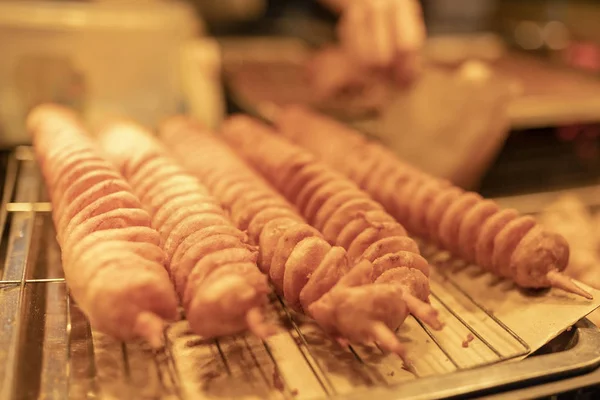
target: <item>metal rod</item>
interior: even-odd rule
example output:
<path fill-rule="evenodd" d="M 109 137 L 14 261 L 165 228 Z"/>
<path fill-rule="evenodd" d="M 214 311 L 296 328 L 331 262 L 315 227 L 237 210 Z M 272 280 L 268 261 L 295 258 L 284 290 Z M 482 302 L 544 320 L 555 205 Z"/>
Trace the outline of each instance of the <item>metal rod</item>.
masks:
<path fill-rule="evenodd" d="M 25 284 L 48 283 L 63 283 L 65 282 L 64 278 L 43 278 L 39 279 L 26 279 L 24 282 Z M 19 285 L 23 282 L 20 280 L 0 280 L 0 285 Z"/>
<path fill-rule="evenodd" d="M 281 370 L 273 355 L 272 351 L 269 345 L 269 344 L 264 341 L 262 342 L 266 352 L 273 363 L 274 369 L 275 369 L 275 373 L 281 378 Z M 282 383 L 283 383 L 285 392 L 288 397 L 291 395 L 293 398 L 293 395 L 291 391 L 287 382 L 283 379 L 281 379 Z M 324 387 L 325 393 L 327 393 L 326 389 Z M 319 379 L 319 382 L 322 386 L 322 384 Z M 318 380 L 318 375 L 317 378 Z"/>
<path fill-rule="evenodd" d="M 468 323 L 455 311 L 452 309 L 438 296 L 435 293 L 431 292 L 431 295 L 435 297 L 438 302 L 449 312 L 478 339 L 483 343 L 493 352 L 501 359 L 503 358 L 502 354 L 490 343 L 485 339 Z"/>
<path fill-rule="evenodd" d="M 123 365 L 125 377 L 128 382 L 131 378 L 131 374 L 129 360 L 128 352 L 126 343 L 122 342 L 121 345 L 121 349 Z"/>
<path fill-rule="evenodd" d="M 89 363 L 90 367 L 89 371 L 91 380 L 92 378 L 93 385 L 92 385 L 95 393 L 100 393 L 100 388 L 98 382 L 98 370 L 95 359 L 95 347 L 94 345 L 92 329 L 89 321 L 86 321 L 86 332 L 88 336 L 87 345 L 88 350 L 86 354 L 89 354 Z"/>
<path fill-rule="evenodd" d="M 503 360 L 506 360 L 525 355 L 531 352 L 531 348 L 524 339 L 523 339 L 510 328 L 496 317 L 496 316 L 485 307 L 478 302 L 455 282 L 449 275 L 444 274 L 444 275 L 453 287 L 460 292 L 472 303 L 486 314 L 490 318 L 517 341 L 524 349 L 524 351 L 518 354 L 512 356 L 508 358 L 504 358 Z"/>
<path fill-rule="evenodd" d="M 265 350 L 273 365 L 276 374 L 281 378 L 282 376 L 281 369 L 276 359 L 275 358 L 269 345 L 266 341 L 262 340 L 262 344 Z M 291 395 L 293 396 L 288 383 L 283 379 L 280 380 L 283 382 L 286 395 Z M 274 295 L 270 299 L 270 305 L 274 307 L 273 302 L 280 302 L 281 300 L 278 296 Z M 315 373 L 310 363 L 308 364 L 322 387 L 323 385 L 319 378 Z M 264 374 L 264 373 L 260 367 L 261 373 L 266 381 L 268 378 Z M 281 316 L 275 307 L 274 311 L 280 316 Z M 256 362 L 256 359 L 252 351 L 251 353 Z M 301 352 L 304 358 L 304 354 L 301 350 Z M 246 345 L 248 346 L 247 340 Z"/>
<path fill-rule="evenodd" d="M 253 351 L 246 337 L 244 335 L 243 340 L 244 344 L 250 355 L 252 360 L 253 360 L 254 364 L 258 370 L 266 385 L 269 387 L 270 383 L 262 368 L 261 367 L 260 363 Z M 288 386 L 286 382 L 284 382 L 284 386 L 287 391 L 287 386 Z M 279 372 L 278 367 L 274 366 L 274 369 L 275 367 L 278 374 Z M 264 341 L 261 341 L 263 344 L 264 346 Z"/>
<path fill-rule="evenodd" d="M 302 348 L 298 347 L 304 358 L 307 363 L 310 367 L 326 394 L 329 395 L 336 394 L 335 389 L 329 380 L 327 376 L 323 371 L 323 369 L 311 351 L 308 343 L 285 304 L 279 295 L 275 295 L 280 304 L 289 321 L 297 334 L 298 334 L 301 341 L 304 346 L 312 359 L 320 371 L 320 374 L 315 371 L 313 364 L 310 360 L 308 360 Z M 325 384 L 321 379 L 321 376 L 326 380 L 327 386 Z"/>
<path fill-rule="evenodd" d="M 360 364 L 360 368 L 364 371 L 367 376 L 369 381 L 373 382 L 378 381 L 381 383 L 386 383 L 386 381 L 379 371 L 373 368 L 362 359 L 359 354 L 352 345 L 348 345 L 348 349 L 359 363 Z M 373 345 L 378 348 L 375 343 Z"/>
<path fill-rule="evenodd" d="M 244 339 L 242 339 L 245 344 L 245 346 L 239 344 L 240 336 L 236 335 L 233 339 L 237 346 L 242 347 L 239 352 L 240 359 L 244 365 L 243 371 L 242 372 L 250 382 L 250 385 L 254 386 L 255 382 L 254 378 L 254 374 L 250 374 L 251 366 L 254 363 L 258 368 L 258 364 L 255 364 L 256 358 L 250 349 L 248 349 L 248 342 Z M 250 351 L 251 356 L 250 360 L 245 356 L 244 346 Z M 246 365 L 249 368 L 245 368 Z M 259 367 L 259 373 L 261 372 Z M 267 385 L 268 388 L 268 382 Z"/>
<path fill-rule="evenodd" d="M 241 351 L 235 352 L 239 355 L 242 373 L 245 377 L 246 381 L 252 386 L 254 386 L 255 382 L 250 372 L 250 366 L 244 354 L 243 348 L 239 350 Z M 228 340 L 235 344 L 235 346 L 238 346 L 238 335 L 228 337 Z"/>
<path fill-rule="evenodd" d="M 228 374 L 228 375 L 232 375 L 230 367 L 225 356 L 221 347 L 218 339 L 215 339 L 214 343 L 215 343 L 221 359 Z"/>
<path fill-rule="evenodd" d="M 10 398 L 15 394 L 17 378 L 17 369 L 19 365 L 19 356 L 21 345 L 21 332 L 23 328 L 23 318 L 27 313 L 25 301 L 25 287 L 32 258 L 32 246 L 35 227 L 36 213 L 32 210 L 14 215 L 11 223 L 9 241 L 5 264 L 6 268 L 3 272 L 3 279 L 9 281 L 19 280 L 18 285 L 19 289 L 11 309 L 10 301 L 4 306 L 14 313 L 14 322 L 9 320 L 7 326 L 12 322 L 12 327 L 4 331 L 3 335 L 8 335 L 9 345 L 6 359 L 4 363 L 4 382 L 1 386 L 0 393 L 0 398 Z M 36 201 L 39 191 L 27 190 L 35 186 L 39 187 L 39 176 L 36 169 L 33 173 L 30 168 L 25 168 L 19 163 L 9 161 L 7 168 L 10 172 L 6 179 L 5 187 L 8 191 L 4 194 L 2 207 L 3 219 L 2 224 L 6 223 L 7 214 L 5 201 L 9 201 L 15 196 L 22 197 L 27 201 Z M 20 182 L 27 181 L 30 185 L 19 186 L 17 190 L 16 181 Z M 17 153 L 13 159 L 19 160 Z M 0 229 L 4 230 L 4 225 Z"/>
<path fill-rule="evenodd" d="M 33 283 L 64 283 L 66 279 L 62 278 L 42 278 L 38 279 L 27 279 L 23 282 L 28 284 Z M 0 280 L 0 285 L 12 285 L 21 284 L 22 282 L 21 280 Z"/>
<path fill-rule="evenodd" d="M 24 282 L 28 284 L 31 283 L 65 283 L 65 278 L 42 278 L 38 279 L 28 279 Z"/>
<path fill-rule="evenodd" d="M 69 290 L 68 286 L 65 286 L 65 291 L 66 311 L 67 315 L 66 319 L 67 323 L 66 329 L 67 361 L 66 371 L 67 377 L 67 396 L 70 396 L 72 370 L 71 366 L 72 362 L 72 353 L 71 349 L 72 341 L 72 332 L 71 309 L 71 304 Z"/>
<path fill-rule="evenodd" d="M 159 382 L 162 389 L 165 390 L 168 388 L 163 377 L 162 371 L 162 367 L 163 363 L 167 362 L 167 370 L 168 370 L 168 356 L 166 353 L 166 348 L 167 344 L 165 335 L 163 338 L 165 344 L 165 348 L 156 350 L 151 348 L 153 356 L 152 359 L 156 368 L 158 382 Z M 167 375 L 169 372 L 167 371 Z"/>
<path fill-rule="evenodd" d="M 0 212 L 0 243 L 3 238 L 4 229 L 6 225 L 7 219 L 7 210 L 6 205 L 12 200 L 17 180 L 18 166 L 18 162 L 13 153 L 9 157 L 7 164 L 7 168 L 3 190 L 2 200 Z"/>
<path fill-rule="evenodd" d="M 163 337 L 165 345 L 163 352 L 167 364 L 166 368 L 167 374 L 170 380 L 174 391 L 177 398 L 182 399 L 181 387 L 180 383 L 179 372 L 177 365 L 173 356 L 172 349 L 173 344 L 167 334 L 167 327 L 163 332 Z M 158 359 L 155 355 L 154 359 L 156 363 L 157 367 L 157 371 L 161 372 L 160 363 Z M 162 378 L 162 373 L 160 380 L 164 388 L 164 381 Z"/>
<path fill-rule="evenodd" d="M 422 328 L 443 353 L 447 358 L 454 366 L 457 370 L 458 370 L 462 369 L 460 367 L 445 348 L 441 344 L 435 336 L 426 325 L 416 318 L 415 319 L 415 320 Z"/>
<path fill-rule="evenodd" d="M 12 335 L 10 339 L 7 358 L 4 364 L 9 367 L 5 370 L 4 381 L 0 390 L 0 398 L 12 398 L 16 389 L 16 369 L 18 365 L 19 353 L 19 344 L 20 334 L 22 327 L 22 319 L 24 304 L 26 278 L 28 271 L 29 259 L 29 255 L 33 233 L 35 214 L 32 210 L 24 221 L 28 221 L 23 232 L 19 229 L 12 227 L 11 233 L 18 231 L 23 235 L 22 238 L 25 242 L 22 257 L 12 255 L 15 245 L 9 247 L 9 254 L 7 254 L 7 264 L 11 267 L 4 271 L 5 274 L 17 272 L 13 270 L 20 268 L 22 269 L 18 295 L 14 309 L 15 314 L 12 329 L 5 331 L 5 334 Z M 12 241 L 13 245 L 16 241 L 21 239 L 21 237 L 15 238 Z M 13 262 L 16 258 L 17 262 Z"/>
<path fill-rule="evenodd" d="M 14 153 L 17 160 L 24 161 L 34 161 L 35 159 L 35 155 L 32 147 L 30 146 L 17 146 Z"/>
<path fill-rule="evenodd" d="M 51 203 L 47 202 L 35 202 L 31 203 L 21 202 L 11 202 L 6 205 L 7 212 L 26 212 L 30 211 L 43 212 L 52 212 L 52 207 Z"/>

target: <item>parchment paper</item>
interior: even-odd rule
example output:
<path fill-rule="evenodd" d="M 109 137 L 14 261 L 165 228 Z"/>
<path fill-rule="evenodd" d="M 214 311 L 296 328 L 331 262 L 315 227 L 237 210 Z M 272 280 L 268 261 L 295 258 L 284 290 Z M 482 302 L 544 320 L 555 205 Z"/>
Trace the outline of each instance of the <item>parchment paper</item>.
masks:
<path fill-rule="evenodd" d="M 600 306 L 600 292 L 580 282 L 576 283 L 594 295 L 594 300 L 587 300 L 558 289 L 552 289 L 540 291 L 529 291 L 517 288 L 514 284 L 509 281 L 497 278 L 475 266 L 465 266 L 461 262 L 443 261 L 437 261 L 437 270 L 432 280 L 436 283 L 449 287 L 448 283 L 454 283 L 467 293 L 479 304 L 490 312 L 524 340 L 529 346 L 532 352 L 538 349 Z M 431 261 L 443 259 L 446 255 L 439 255 Z"/>

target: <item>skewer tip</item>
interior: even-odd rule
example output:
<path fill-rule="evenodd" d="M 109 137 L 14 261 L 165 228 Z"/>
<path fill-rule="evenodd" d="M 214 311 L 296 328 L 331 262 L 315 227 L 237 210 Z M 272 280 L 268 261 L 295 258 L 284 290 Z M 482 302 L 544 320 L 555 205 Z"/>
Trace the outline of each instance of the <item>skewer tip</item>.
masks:
<path fill-rule="evenodd" d="M 264 321 L 264 317 L 262 311 L 259 307 L 254 307 L 249 310 L 246 314 L 246 322 L 249 330 L 255 335 L 262 340 L 264 340 L 273 335 L 279 333 L 279 328 L 275 325 Z"/>
<path fill-rule="evenodd" d="M 139 314 L 134 325 L 133 330 L 134 334 L 146 340 L 153 349 L 158 349 L 164 347 L 164 336 L 163 334 L 165 326 L 165 321 L 157 315 L 148 311 L 144 311 Z"/>
<path fill-rule="evenodd" d="M 444 324 L 439 318 L 439 312 L 429 304 L 406 292 L 403 295 L 403 299 L 405 302 L 411 314 L 412 314 L 420 320 L 435 330 L 443 330 Z"/>
<path fill-rule="evenodd" d="M 335 340 L 341 347 L 346 348 L 350 346 L 350 341 L 342 337 L 334 337 Z"/>
<path fill-rule="evenodd" d="M 411 365 L 411 362 L 408 357 L 406 349 L 399 340 L 392 330 L 381 321 L 375 321 L 370 328 L 370 332 L 375 342 L 382 348 L 390 352 L 398 355 L 403 360 L 407 367 Z"/>
<path fill-rule="evenodd" d="M 580 296 L 585 298 L 589 300 L 593 300 L 593 295 L 586 291 L 580 287 L 572 280 L 567 276 L 556 270 L 550 270 L 546 276 L 551 286 Z"/>

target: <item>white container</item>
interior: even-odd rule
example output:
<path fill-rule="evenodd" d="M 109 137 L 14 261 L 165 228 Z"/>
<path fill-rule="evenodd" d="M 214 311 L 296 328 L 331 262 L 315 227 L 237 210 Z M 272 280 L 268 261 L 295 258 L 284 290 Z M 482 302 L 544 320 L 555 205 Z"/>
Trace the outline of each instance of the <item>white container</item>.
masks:
<path fill-rule="evenodd" d="M 0 1 L 0 144 L 5 147 L 30 141 L 24 130 L 24 119 L 31 108 L 41 102 L 52 101 L 71 106 L 82 113 L 86 121 L 93 128 L 107 119 L 120 116 L 130 116 L 145 124 L 152 126 L 167 116 L 182 111 L 184 101 L 180 81 L 180 50 L 183 43 L 200 32 L 202 28 L 191 8 L 176 1 L 143 0 L 94 2 L 56 1 Z"/>

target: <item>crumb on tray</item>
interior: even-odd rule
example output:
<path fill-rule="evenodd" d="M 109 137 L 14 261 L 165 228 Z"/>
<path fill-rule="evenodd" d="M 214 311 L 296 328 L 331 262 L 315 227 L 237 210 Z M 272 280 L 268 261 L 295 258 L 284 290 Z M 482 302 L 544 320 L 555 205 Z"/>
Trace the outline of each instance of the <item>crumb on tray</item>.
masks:
<path fill-rule="evenodd" d="M 469 347 L 469 343 L 473 341 L 474 340 L 474 336 L 470 333 L 469 333 L 466 338 L 462 343 L 462 347 L 464 348 L 468 348 Z"/>
<path fill-rule="evenodd" d="M 273 386 L 278 390 L 282 392 L 283 390 L 284 392 L 284 384 L 282 379 L 277 369 L 274 369 L 272 379 L 273 377 Z"/>

